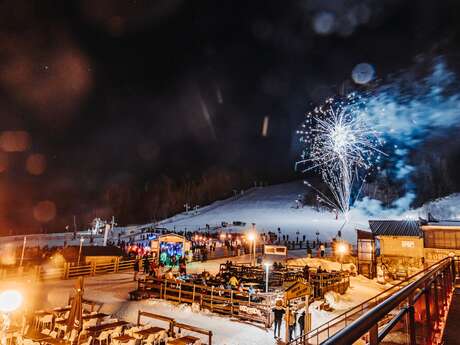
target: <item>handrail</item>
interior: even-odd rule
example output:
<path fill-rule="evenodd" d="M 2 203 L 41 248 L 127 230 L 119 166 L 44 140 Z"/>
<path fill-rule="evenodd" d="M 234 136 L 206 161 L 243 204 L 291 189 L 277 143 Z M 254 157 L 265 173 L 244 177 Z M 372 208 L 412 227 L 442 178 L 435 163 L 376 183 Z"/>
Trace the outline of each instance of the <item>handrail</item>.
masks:
<path fill-rule="evenodd" d="M 436 275 L 447 267 L 452 263 L 452 258 L 448 257 L 438 262 L 438 265 L 432 269 L 419 279 L 406 286 L 376 306 L 349 325 L 336 333 L 326 340 L 321 344 L 328 345 L 333 345 L 350 344 L 356 341 L 373 327 L 377 325 L 379 321 L 408 298 L 414 295 L 415 290 L 418 288 L 424 288 L 427 281 L 431 280 L 434 274 Z M 385 329 L 385 333 L 390 330 Z"/>
<path fill-rule="evenodd" d="M 350 309 L 313 329 L 307 333 L 301 336 L 293 341 L 294 342 L 300 338 L 309 339 L 310 335 L 314 336 L 322 330 L 323 331 L 337 323 L 343 321 L 343 319 L 354 315 L 359 312 L 362 312 L 365 305 L 373 301 L 378 300 L 382 296 L 387 294 L 386 299 L 392 295 L 387 295 L 390 291 L 400 287 L 421 274 L 425 273 L 441 263 L 444 259 L 445 260 L 449 258 L 445 258 L 414 274 L 410 276 L 406 279 L 395 285 L 366 300 L 357 305 Z"/>

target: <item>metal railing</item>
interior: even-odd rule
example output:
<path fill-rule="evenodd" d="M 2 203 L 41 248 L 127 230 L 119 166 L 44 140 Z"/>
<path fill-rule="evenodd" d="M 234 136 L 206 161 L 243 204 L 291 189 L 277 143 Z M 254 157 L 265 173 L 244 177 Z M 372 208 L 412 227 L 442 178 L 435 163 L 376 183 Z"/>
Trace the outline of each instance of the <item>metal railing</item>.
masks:
<path fill-rule="evenodd" d="M 357 305 L 306 333 L 290 342 L 289 345 L 313 344 L 317 345 L 329 338 L 342 329 L 347 326 L 374 307 L 385 300 L 396 292 L 441 264 L 438 262 L 410 276 L 405 280 L 389 288 Z"/>
<path fill-rule="evenodd" d="M 391 342 L 398 338 L 398 343 L 409 344 L 425 344 L 440 343 L 441 326 L 445 320 L 452 295 L 456 274 L 456 259 L 449 257 L 442 260 L 433 268 L 424 271 L 425 273 L 419 278 L 395 293 L 347 326 L 339 331 L 320 344 L 331 345 L 351 344 L 361 339 L 371 345 L 376 345 L 383 341 Z"/>

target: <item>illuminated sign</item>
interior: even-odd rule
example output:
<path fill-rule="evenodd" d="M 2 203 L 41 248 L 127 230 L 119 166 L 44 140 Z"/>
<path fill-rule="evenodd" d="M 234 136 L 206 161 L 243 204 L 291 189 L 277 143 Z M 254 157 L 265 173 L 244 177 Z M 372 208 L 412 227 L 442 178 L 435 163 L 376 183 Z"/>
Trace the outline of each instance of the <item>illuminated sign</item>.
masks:
<path fill-rule="evenodd" d="M 415 243 L 412 241 L 403 241 L 401 242 L 402 248 L 413 248 L 415 247 Z"/>

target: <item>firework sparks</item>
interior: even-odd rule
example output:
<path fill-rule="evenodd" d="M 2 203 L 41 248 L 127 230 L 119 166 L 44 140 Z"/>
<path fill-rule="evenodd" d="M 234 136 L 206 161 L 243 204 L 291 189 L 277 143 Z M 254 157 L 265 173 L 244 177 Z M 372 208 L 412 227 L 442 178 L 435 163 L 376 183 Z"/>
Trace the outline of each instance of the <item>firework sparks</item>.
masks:
<path fill-rule="evenodd" d="M 315 108 L 313 112 L 308 113 L 300 131 L 300 141 L 305 145 L 301 157 L 301 161 L 297 162 L 297 166 L 301 166 L 303 172 L 314 170 L 319 171 L 323 180 L 330 190 L 332 197 L 328 197 L 310 184 L 305 183 L 320 194 L 323 202 L 341 211 L 347 220 L 352 202 L 359 194 L 367 174 L 384 153 L 379 149 L 383 143 L 378 131 L 372 129 L 367 121 L 365 103 L 361 98 L 353 94 L 340 102 L 330 98 L 322 106 Z"/>

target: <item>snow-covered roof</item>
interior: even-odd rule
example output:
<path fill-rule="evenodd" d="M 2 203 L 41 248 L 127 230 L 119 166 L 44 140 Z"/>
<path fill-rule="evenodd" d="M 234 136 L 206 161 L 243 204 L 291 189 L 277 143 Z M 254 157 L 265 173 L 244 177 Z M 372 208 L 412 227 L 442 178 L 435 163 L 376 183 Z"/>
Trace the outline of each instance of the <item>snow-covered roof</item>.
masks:
<path fill-rule="evenodd" d="M 412 220 L 369 220 L 369 225 L 372 232 L 375 236 L 407 236 L 422 237 L 422 232 L 420 226 L 420 222 Z"/>

